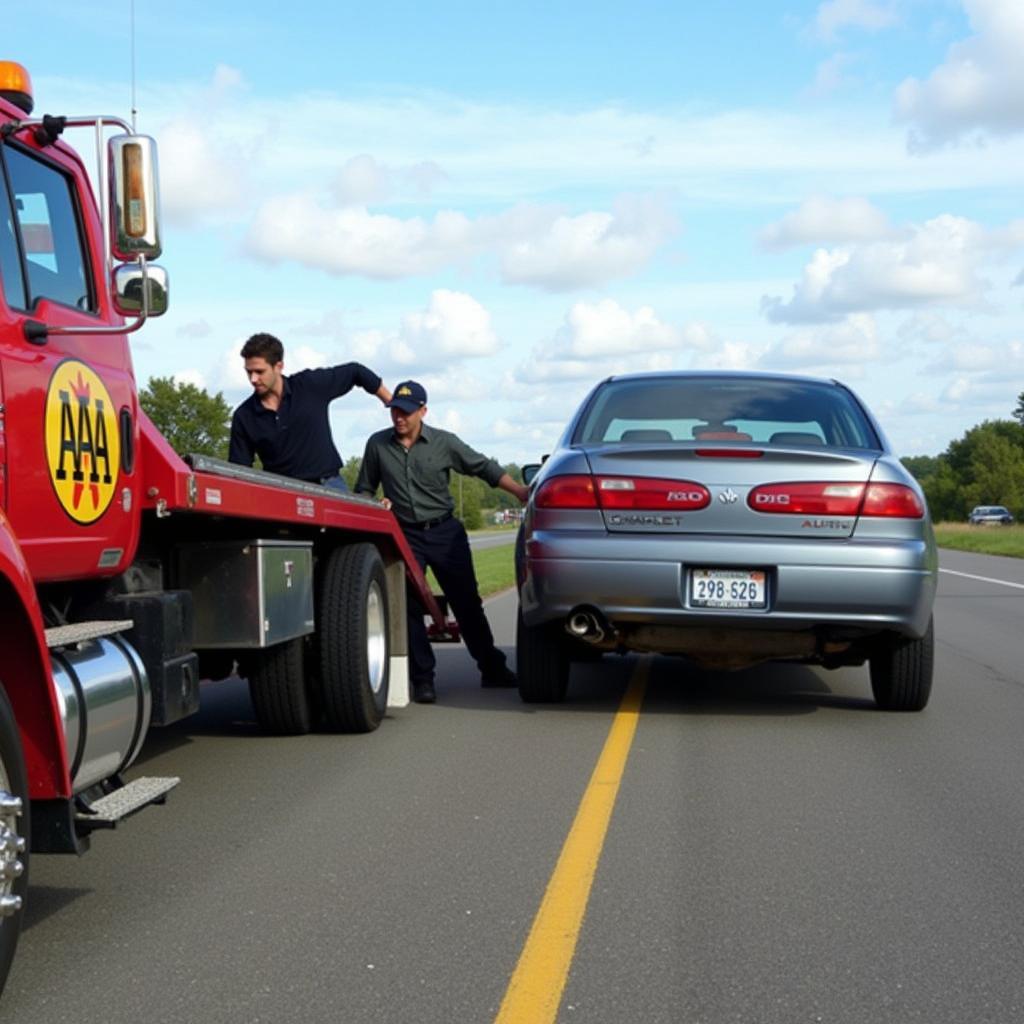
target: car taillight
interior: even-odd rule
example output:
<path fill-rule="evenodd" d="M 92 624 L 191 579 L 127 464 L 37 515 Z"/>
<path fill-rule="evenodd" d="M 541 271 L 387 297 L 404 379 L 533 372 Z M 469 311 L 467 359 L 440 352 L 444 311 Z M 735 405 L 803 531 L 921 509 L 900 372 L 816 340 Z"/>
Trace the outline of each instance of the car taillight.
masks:
<path fill-rule="evenodd" d="M 691 511 L 704 508 L 711 502 L 710 492 L 702 485 L 691 481 L 641 477 L 596 477 L 599 502 L 602 508 L 620 510 L 629 509 Z"/>
<path fill-rule="evenodd" d="M 901 484 L 848 482 L 793 482 L 764 485 L 752 489 L 747 500 L 748 506 L 758 512 L 780 514 L 921 518 L 925 511 L 915 491 Z"/>
<path fill-rule="evenodd" d="M 580 509 L 584 508 L 692 511 L 706 507 L 712 498 L 706 487 L 692 481 L 641 477 L 568 475 L 551 477 L 544 481 L 534 497 L 534 505 L 538 508 Z"/>
<path fill-rule="evenodd" d="M 899 484 L 873 483 L 868 485 L 861 516 L 904 518 L 923 518 L 925 510 L 920 498 L 916 492 L 910 488 Z"/>
<path fill-rule="evenodd" d="M 588 475 L 567 475 L 550 477 L 540 486 L 533 498 L 535 508 L 552 508 L 571 509 L 598 508 L 593 478 Z"/>

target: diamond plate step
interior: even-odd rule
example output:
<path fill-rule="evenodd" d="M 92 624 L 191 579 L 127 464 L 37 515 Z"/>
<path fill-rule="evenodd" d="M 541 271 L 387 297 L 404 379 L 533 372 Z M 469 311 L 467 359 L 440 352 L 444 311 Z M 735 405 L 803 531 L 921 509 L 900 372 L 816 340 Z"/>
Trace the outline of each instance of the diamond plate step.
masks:
<path fill-rule="evenodd" d="M 94 813 L 76 813 L 76 823 L 88 829 L 114 827 L 119 821 L 152 803 L 163 802 L 168 792 L 180 783 L 180 777 L 140 777 L 109 794 L 90 803 L 90 808 Z"/>
<path fill-rule="evenodd" d="M 66 625 L 48 628 L 44 631 L 48 648 L 53 648 L 75 644 L 85 641 L 115 634 L 131 629 L 133 625 L 133 620 L 102 620 L 79 622 Z"/>

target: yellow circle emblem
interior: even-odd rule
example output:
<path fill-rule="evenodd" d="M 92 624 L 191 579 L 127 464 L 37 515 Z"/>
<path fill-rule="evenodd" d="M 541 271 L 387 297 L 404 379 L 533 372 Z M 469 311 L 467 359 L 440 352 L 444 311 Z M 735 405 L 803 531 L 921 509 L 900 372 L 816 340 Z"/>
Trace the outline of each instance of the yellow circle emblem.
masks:
<path fill-rule="evenodd" d="M 120 439 L 117 416 L 108 392 L 99 376 L 87 364 L 70 359 L 59 364 L 51 377 L 45 405 L 45 439 L 48 468 L 57 498 L 68 515 L 78 523 L 89 524 L 100 518 L 109 506 L 117 486 L 120 463 Z"/>

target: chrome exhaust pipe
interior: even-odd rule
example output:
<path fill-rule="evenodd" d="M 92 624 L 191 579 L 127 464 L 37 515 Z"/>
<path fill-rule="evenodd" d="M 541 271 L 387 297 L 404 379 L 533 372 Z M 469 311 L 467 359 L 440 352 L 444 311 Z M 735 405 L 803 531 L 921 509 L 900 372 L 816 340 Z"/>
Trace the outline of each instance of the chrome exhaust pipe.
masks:
<path fill-rule="evenodd" d="M 566 621 L 566 629 L 568 633 L 576 638 L 589 643 L 599 643 L 604 639 L 607 627 L 603 623 L 598 614 L 590 609 L 575 609 L 568 617 Z"/>

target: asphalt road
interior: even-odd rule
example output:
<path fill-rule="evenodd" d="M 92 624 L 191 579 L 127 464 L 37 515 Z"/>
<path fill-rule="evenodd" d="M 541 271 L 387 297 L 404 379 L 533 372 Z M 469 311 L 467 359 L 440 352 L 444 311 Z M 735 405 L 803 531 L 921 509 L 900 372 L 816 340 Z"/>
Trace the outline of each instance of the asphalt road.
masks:
<path fill-rule="evenodd" d="M 874 710 L 865 668 L 830 673 L 791 666 L 764 667 L 732 675 L 687 672 L 676 659 L 649 659 L 649 682 L 556 1020 L 596 1024 L 797 1024 L 801 1022 L 975 1024 L 1024 1020 L 1024 799 L 1024 672 L 1019 664 L 1024 626 L 1024 562 L 945 552 L 936 617 L 938 664 L 932 702 L 921 715 L 884 714 Z M 514 690 L 481 690 L 462 648 L 440 648 L 439 704 L 395 710 L 377 733 L 362 737 L 264 738 L 257 733 L 243 683 L 206 684 L 202 715 L 155 735 L 132 774 L 180 774 L 184 780 L 170 801 L 97 838 L 86 858 L 34 857 L 27 928 L 0 1009 L 0 1020 L 27 1024 L 325 1022 L 493 1022 L 623 694 L 641 659 L 615 659 L 575 669 L 568 703 L 550 709 L 523 706 Z M 515 602 L 507 594 L 488 603 L 500 642 L 511 646 Z"/>

